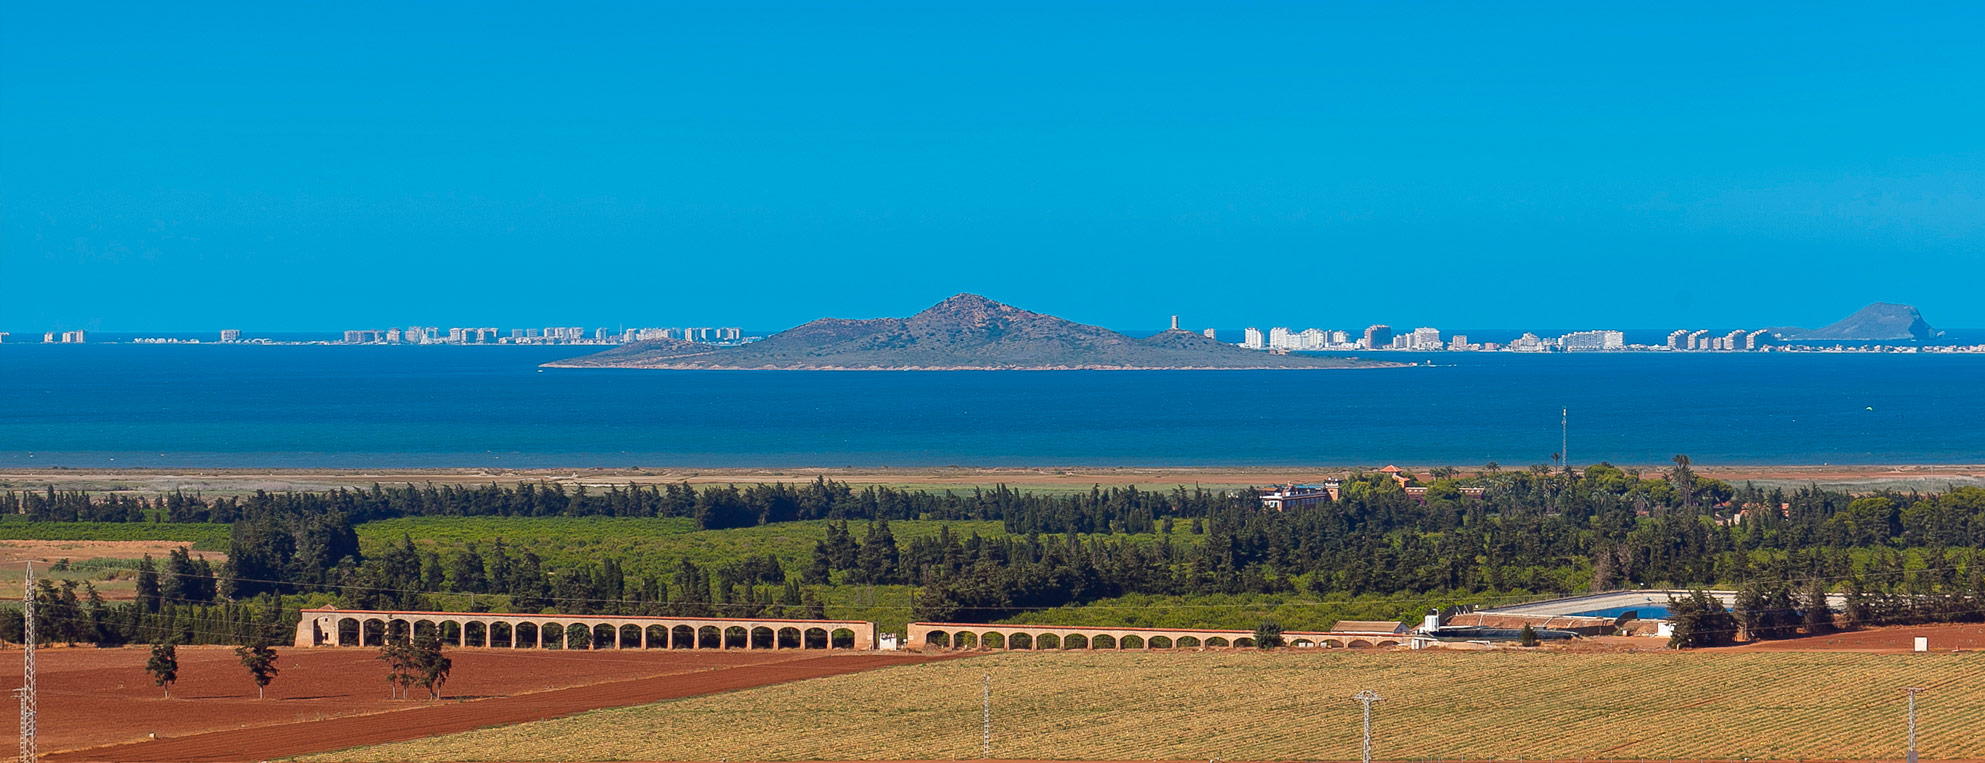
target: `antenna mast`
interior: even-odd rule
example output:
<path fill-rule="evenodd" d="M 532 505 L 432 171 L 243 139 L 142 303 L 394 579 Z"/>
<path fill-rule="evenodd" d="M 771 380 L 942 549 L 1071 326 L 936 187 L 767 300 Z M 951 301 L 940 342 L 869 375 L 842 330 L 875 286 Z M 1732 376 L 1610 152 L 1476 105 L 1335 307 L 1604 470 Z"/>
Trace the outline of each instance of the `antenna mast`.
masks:
<path fill-rule="evenodd" d="M 1568 450 L 1568 408 L 1561 408 L 1561 442 L 1560 459 L 1564 469 L 1570 473 L 1571 467 Z"/>
<path fill-rule="evenodd" d="M 20 759 L 22 763 L 36 763 L 38 756 L 36 736 L 37 710 L 36 675 L 36 600 L 31 561 L 26 569 L 24 600 L 24 665 L 23 684 L 17 691 L 20 704 Z"/>

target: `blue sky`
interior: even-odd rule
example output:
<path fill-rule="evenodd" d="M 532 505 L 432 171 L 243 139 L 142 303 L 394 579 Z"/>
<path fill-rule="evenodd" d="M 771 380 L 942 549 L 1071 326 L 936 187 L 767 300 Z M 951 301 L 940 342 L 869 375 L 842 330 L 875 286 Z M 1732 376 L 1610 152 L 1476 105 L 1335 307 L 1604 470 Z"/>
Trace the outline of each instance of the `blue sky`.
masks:
<path fill-rule="evenodd" d="M 1873 300 L 1915 303 L 1936 326 L 1985 327 L 1985 62 L 1977 42 L 1985 5 L 1725 4 L 756 4 L 267 3 L 238 5 L 15 3 L 0 12 L 0 330 L 318 330 L 387 325 L 790 325 L 819 316 L 904 315 L 961 290 L 1114 328 L 1157 328 L 1174 312 L 1188 325 L 1613 327 L 1823 325 Z"/>

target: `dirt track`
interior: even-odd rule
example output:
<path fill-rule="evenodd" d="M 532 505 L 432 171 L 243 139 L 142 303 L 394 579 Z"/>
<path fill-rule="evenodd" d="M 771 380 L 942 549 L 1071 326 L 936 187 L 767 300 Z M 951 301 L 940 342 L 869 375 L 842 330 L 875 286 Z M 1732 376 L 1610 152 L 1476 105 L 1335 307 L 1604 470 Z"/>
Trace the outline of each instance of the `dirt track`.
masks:
<path fill-rule="evenodd" d="M 188 648 L 181 651 L 183 679 L 172 700 L 163 700 L 142 674 L 143 654 L 137 650 L 51 650 L 44 655 L 41 682 L 45 752 L 42 759 L 55 763 L 90 761 L 252 761 L 555 717 L 598 708 L 620 706 L 852 672 L 931 659 L 918 656 L 784 652 L 523 652 L 463 650 L 455 653 L 457 681 L 449 683 L 448 699 L 435 703 L 386 700 L 383 673 L 372 650 L 300 650 L 284 654 L 284 672 L 261 701 L 229 652 Z M 164 738 L 135 742 L 156 731 Z M 18 651 L 8 656 L 18 668 Z"/>
<path fill-rule="evenodd" d="M 1757 642 L 1723 648 L 1736 651 L 1837 651 L 1897 654 L 1913 652 L 1913 639 L 1920 636 L 1928 639 L 1927 649 L 1932 652 L 1971 651 L 1985 650 L 1985 625 L 1971 623 L 1912 626 L 1895 626 L 1782 640 Z"/>

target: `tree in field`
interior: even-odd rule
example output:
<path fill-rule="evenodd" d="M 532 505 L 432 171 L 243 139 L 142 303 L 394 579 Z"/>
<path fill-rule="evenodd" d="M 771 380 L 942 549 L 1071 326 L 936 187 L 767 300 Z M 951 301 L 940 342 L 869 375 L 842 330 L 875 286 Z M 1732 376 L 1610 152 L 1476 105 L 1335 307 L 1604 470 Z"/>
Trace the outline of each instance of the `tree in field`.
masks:
<path fill-rule="evenodd" d="M 1668 608 L 1672 629 L 1669 647 L 1680 649 L 1714 646 L 1730 643 L 1737 629 L 1736 618 L 1717 600 L 1701 589 L 1695 589 L 1682 599 L 1670 599 Z"/>
<path fill-rule="evenodd" d="M 389 665 L 389 674 L 387 679 L 391 688 L 391 698 L 406 698 L 407 690 L 417 681 L 417 660 L 413 645 L 404 637 L 388 638 L 387 644 L 383 646 L 378 658 Z"/>
<path fill-rule="evenodd" d="M 442 685 L 447 681 L 453 661 L 442 653 L 442 641 L 437 633 L 430 632 L 416 638 L 412 645 L 413 670 L 414 684 L 427 689 L 430 694 L 430 699 L 438 699 Z"/>
<path fill-rule="evenodd" d="M 151 646 L 151 655 L 145 666 L 146 671 L 151 675 L 156 685 L 163 687 L 166 698 L 170 698 L 170 685 L 176 682 L 178 669 L 175 644 L 168 642 L 156 643 Z"/>
<path fill-rule="evenodd" d="M 1283 628 L 1275 621 L 1266 621 L 1257 626 L 1252 637 L 1257 649 L 1272 649 L 1284 646 Z"/>
<path fill-rule="evenodd" d="M 1528 647 L 1534 647 L 1539 645 L 1539 638 L 1532 624 L 1526 622 L 1523 626 L 1519 634 L 1519 642 L 1521 646 Z"/>
<path fill-rule="evenodd" d="M 257 643 L 253 645 L 237 647 L 235 652 L 242 664 L 250 673 L 258 688 L 258 700 L 265 696 L 265 689 L 278 675 L 279 671 L 275 664 L 279 658 L 274 649 L 264 643 Z"/>
<path fill-rule="evenodd" d="M 1817 580 L 1808 585 L 1807 600 L 1802 614 L 1805 630 L 1810 635 L 1817 635 L 1829 632 L 1833 629 L 1832 611 L 1829 606 L 1826 587 Z"/>

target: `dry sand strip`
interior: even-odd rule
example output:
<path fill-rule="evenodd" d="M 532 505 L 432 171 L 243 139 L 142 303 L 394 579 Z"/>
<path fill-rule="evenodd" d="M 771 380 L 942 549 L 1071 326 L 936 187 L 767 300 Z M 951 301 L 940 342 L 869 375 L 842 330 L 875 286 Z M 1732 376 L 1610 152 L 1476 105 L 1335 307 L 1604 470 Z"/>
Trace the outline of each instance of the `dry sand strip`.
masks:
<path fill-rule="evenodd" d="M 1479 763 L 1607 763 L 1611 761 L 1630 761 L 1678 763 L 1829 763 L 1823 759 L 1762 759 L 1758 758 L 1724 759 L 1694 758 L 1508 758 L 1490 758 Z M 1162 760 L 1014 759 L 1006 758 L 984 759 L 948 759 L 937 760 L 808 761 L 808 763 L 1209 763 L 1202 760 Z M 1392 758 L 1374 757 L 1372 763 L 1440 763 L 1434 758 Z M 1951 759 L 1919 758 L 1917 763 L 1985 763 L 1979 759 Z M 1906 758 L 1853 758 L 1851 763 L 1907 763 Z M 1360 763 L 1354 759 L 1337 760 L 1304 758 L 1302 763 Z M 1218 759 L 1212 763 L 1291 763 L 1287 761 L 1253 761 Z M 710 763 L 714 762 L 649 761 L 645 763 Z M 1470 759 L 1443 759 L 1447 763 L 1469 763 Z M 778 763 L 729 760 L 725 763 Z M 572 761 L 568 763 L 604 763 L 593 761 Z M 1843 758 L 1839 763 L 1848 763 Z"/>
<path fill-rule="evenodd" d="M 631 680 L 382 713 L 234 729 L 42 755 L 48 763 L 217 763 L 266 760 L 365 745 L 408 740 L 487 727 L 543 720 L 597 709 L 635 705 L 950 658 L 904 654 L 830 656 Z"/>

